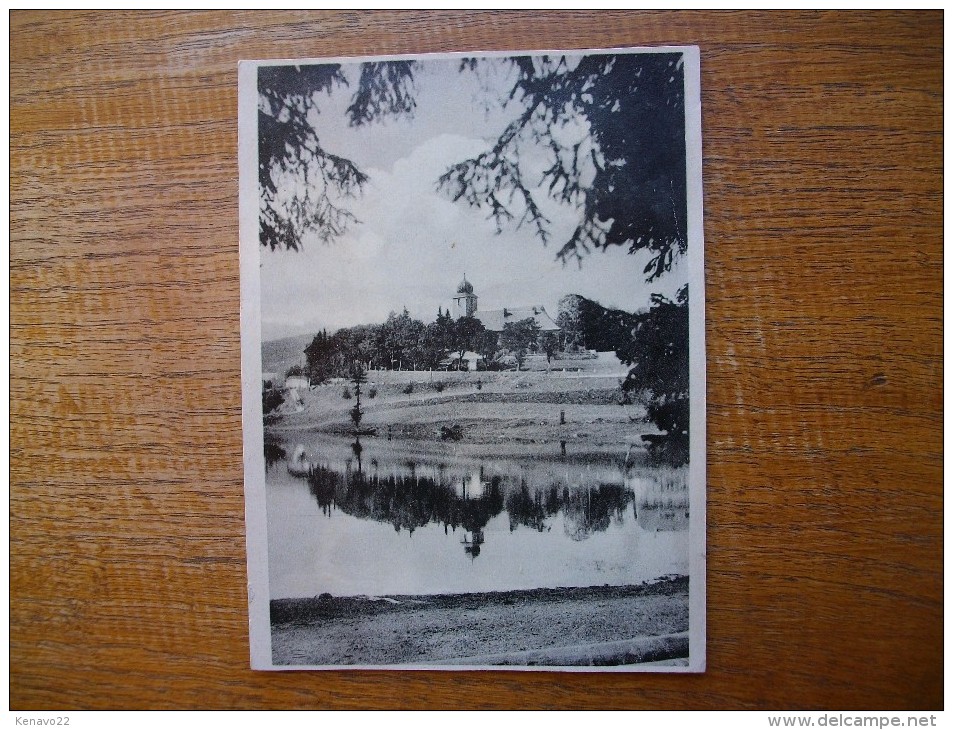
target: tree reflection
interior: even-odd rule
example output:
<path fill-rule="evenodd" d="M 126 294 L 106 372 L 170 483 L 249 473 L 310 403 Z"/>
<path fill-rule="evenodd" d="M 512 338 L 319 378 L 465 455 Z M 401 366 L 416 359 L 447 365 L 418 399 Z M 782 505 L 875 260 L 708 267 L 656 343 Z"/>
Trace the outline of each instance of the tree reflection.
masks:
<path fill-rule="evenodd" d="M 459 495 L 449 482 L 438 482 L 431 477 L 416 475 L 416 464 L 411 464 L 410 474 L 406 476 L 398 474 L 366 474 L 360 469 L 349 468 L 342 472 L 324 465 L 315 465 L 308 479 L 311 492 L 325 513 L 329 515 L 332 508 L 337 508 L 349 515 L 393 525 L 396 531 L 406 530 L 412 534 L 415 529 L 433 522 L 455 530 L 458 526 L 471 533 L 481 532 L 488 522 L 503 510 L 503 497 L 498 476 L 490 480 L 485 491 L 478 497 Z"/>
<path fill-rule="evenodd" d="M 463 474 L 443 466 L 419 468 L 414 461 L 406 461 L 387 472 L 380 471 L 375 460 L 369 474 L 362 470 L 359 449 L 353 449 L 354 458 L 347 459 L 342 466 L 315 463 L 308 478 L 310 491 L 326 516 L 338 509 L 348 515 L 392 525 L 397 532 L 405 530 L 412 535 L 415 530 L 431 523 L 443 525 L 445 533 L 461 528 L 464 551 L 472 558 L 479 556 L 485 540 L 484 530 L 491 519 L 506 511 L 511 532 L 523 527 L 540 533 L 551 531 L 554 517 L 563 513 L 565 533 L 573 540 L 580 541 L 608 529 L 613 522 L 622 523 L 629 504 L 635 509 L 633 492 L 622 484 L 604 483 L 589 488 L 571 488 L 568 484 L 555 481 L 545 487 L 532 487 L 525 477 L 484 476 L 483 470 Z"/>
<path fill-rule="evenodd" d="M 266 468 L 266 472 L 276 465 L 279 460 L 286 458 L 286 451 L 279 445 L 274 443 L 266 442 L 264 444 L 264 456 Z"/>
<path fill-rule="evenodd" d="M 632 493 L 619 485 L 602 483 L 599 487 L 573 491 L 566 490 L 562 506 L 566 517 L 565 528 L 567 535 L 572 539 L 578 541 L 586 539 L 594 533 L 606 531 L 614 518 L 617 523 L 623 523 L 626 507 L 633 499 Z"/>
<path fill-rule="evenodd" d="M 546 520 L 556 514 L 561 506 L 561 502 L 556 494 L 556 487 L 552 487 L 544 493 L 543 489 L 530 491 L 525 479 L 520 482 L 519 489 L 509 494 L 506 499 L 506 506 L 509 517 L 509 525 L 511 533 L 521 525 L 540 532 L 548 531 L 551 527 Z"/>

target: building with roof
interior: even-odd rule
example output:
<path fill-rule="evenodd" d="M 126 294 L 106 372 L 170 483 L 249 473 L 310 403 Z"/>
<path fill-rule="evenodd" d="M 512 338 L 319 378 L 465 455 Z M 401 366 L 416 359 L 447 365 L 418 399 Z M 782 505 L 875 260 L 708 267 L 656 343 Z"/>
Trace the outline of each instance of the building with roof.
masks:
<path fill-rule="evenodd" d="M 477 302 L 478 298 L 475 294 L 472 284 L 468 282 L 464 274 L 463 280 L 457 289 L 456 295 L 453 297 L 454 305 L 454 319 L 465 316 L 474 316 L 477 310 Z"/>
<path fill-rule="evenodd" d="M 518 322 L 525 319 L 533 319 L 539 327 L 541 332 L 560 332 L 560 328 L 542 305 L 515 307 L 506 307 L 499 309 L 480 311 L 478 307 L 478 297 L 475 293 L 473 285 L 464 276 L 463 280 L 459 285 L 453 298 L 453 315 L 455 319 L 465 316 L 470 316 L 478 318 L 487 330 L 495 332 L 502 332 L 506 324 Z"/>
<path fill-rule="evenodd" d="M 502 332 L 506 323 L 515 323 L 525 319 L 531 319 L 535 320 L 541 332 L 557 332 L 561 329 L 542 306 L 528 306 L 530 307 L 505 308 L 497 310 L 478 311 L 474 314 L 483 324 L 486 329 L 495 332 Z"/>

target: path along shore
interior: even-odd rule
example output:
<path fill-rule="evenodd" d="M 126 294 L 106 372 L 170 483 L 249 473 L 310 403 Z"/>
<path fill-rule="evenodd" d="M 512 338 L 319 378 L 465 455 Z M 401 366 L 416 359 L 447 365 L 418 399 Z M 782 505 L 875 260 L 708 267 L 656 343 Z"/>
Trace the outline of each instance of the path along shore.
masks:
<path fill-rule="evenodd" d="M 677 576 L 638 586 L 567 588 L 433 596 L 340 597 L 324 596 L 299 599 L 279 599 L 271 602 L 273 659 L 276 665 L 323 666 L 463 665 L 468 666 L 608 666 L 654 662 L 688 664 L 688 577 Z"/>

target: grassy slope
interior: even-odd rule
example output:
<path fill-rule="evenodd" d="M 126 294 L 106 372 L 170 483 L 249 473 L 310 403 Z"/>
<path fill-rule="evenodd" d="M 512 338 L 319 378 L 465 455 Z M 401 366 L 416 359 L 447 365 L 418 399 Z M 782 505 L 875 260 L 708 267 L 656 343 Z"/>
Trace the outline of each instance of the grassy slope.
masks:
<path fill-rule="evenodd" d="M 371 371 L 362 392 L 363 426 L 378 428 L 378 436 L 425 441 L 439 440 L 441 426 L 461 425 L 464 444 L 505 444 L 509 445 L 583 443 L 596 447 L 641 442 L 640 435 L 652 429 L 641 422 L 645 410 L 637 406 L 622 407 L 619 403 L 619 384 L 626 371 L 612 355 L 603 355 L 597 360 L 565 362 L 579 371 L 567 372 L 560 369 L 564 364 L 556 360 L 548 373 L 544 357 L 529 362 L 535 370 L 516 372 L 455 372 Z M 342 397 L 345 390 L 353 395 L 354 386 L 341 379 L 314 388 L 303 395 L 304 409 L 300 413 L 283 407 L 281 417 L 268 425 L 274 434 L 319 431 L 346 434 L 352 429 L 349 414 L 355 399 Z"/>

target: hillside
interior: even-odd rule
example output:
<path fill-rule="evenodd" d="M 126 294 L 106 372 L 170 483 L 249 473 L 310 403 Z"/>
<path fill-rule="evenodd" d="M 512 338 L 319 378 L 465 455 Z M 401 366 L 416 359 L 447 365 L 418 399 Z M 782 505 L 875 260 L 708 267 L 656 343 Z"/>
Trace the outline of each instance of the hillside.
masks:
<path fill-rule="evenodd" d="M 294 364 L 303 364 L 303 351 L 313 339 L 314 335 L 308 334 L 268 341 L 262 343 L 262 366 L 263 372 L 270 372 L 282 375 Z"/>

